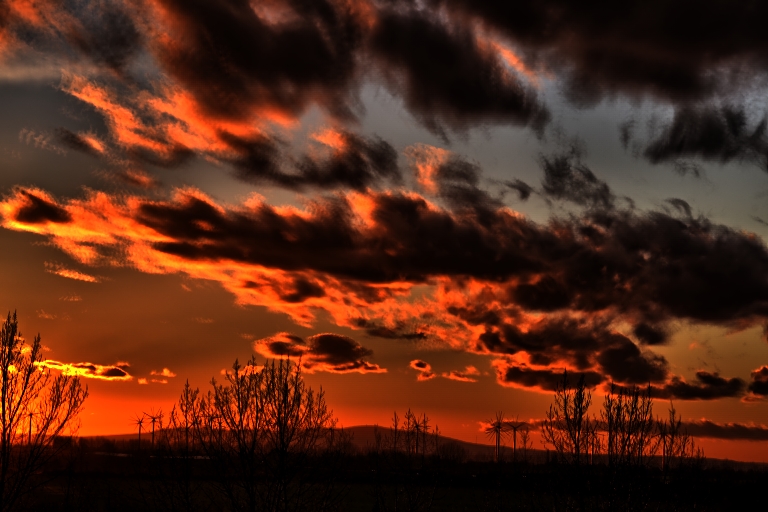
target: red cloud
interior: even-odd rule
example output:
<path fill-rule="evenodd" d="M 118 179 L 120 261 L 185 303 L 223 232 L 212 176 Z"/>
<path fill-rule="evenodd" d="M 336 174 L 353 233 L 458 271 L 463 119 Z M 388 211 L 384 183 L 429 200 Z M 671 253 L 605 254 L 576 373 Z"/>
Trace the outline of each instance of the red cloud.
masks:
<path fill-rule="evenodd" d="M 424 361 L 420 360 L 412 360 L 409 365 L 409 367 L 419 372 L 417 379 L 419 381 L 425 381 L 430 380 L 436 377 L 436 374 L 432 370 L 431 365 Z"/>
<path fill-rule="evenodd" d="M 476 376 L 480 375 L 479 370 L 473 366 L 468 366 L 463 370 L 453 370 L 449 372 L 443 373 L 442 372 L 441 376 L 448 379 L 463 382 L 477 382 Z"/>

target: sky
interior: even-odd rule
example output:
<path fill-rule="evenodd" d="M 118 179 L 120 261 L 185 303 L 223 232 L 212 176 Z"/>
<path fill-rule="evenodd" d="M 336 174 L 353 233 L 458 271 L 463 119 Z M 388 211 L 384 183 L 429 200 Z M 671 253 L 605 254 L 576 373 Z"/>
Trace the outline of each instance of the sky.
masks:
<path fill-rule="evenodd" d="M 717 1 L 600 2 L 461 0 L 6 0 L 0 11 L 0 307 L 18 313 L 22 334 L 41 335 L 48 367 L 81 376 L 91 392 L 79 423 L 81 435 L 130 432 L 137 413 L 170 409 L 186 381 L 204 391 L 236 361 L 287 356 L 301 362 L 307 382 L 322 390 L 340 425 L 388 424 L 394 410 L 426 413 L 445 435 L 487 443 L 480 424 L 500 411 L 523 422 L 543 419 L 563 370 L 591 385 L 595 416 L 610 385 L 650 387 L 658 417 L 674 406 L 709 457 L 768 461 L 768 121 L 768 39 L 764 27 L 768 5 Z"/>

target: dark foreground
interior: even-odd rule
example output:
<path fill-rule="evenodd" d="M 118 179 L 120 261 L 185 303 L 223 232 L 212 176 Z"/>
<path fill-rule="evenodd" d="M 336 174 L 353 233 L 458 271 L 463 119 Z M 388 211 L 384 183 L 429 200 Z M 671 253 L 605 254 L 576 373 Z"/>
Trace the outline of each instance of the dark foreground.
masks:
<path fill-rule="evenodd" d="M 457 446 L 445 448 L 428 456 L 362 449 L 351 446 L 331 459 L 308 458 L 303 462 L 309 470 L 285 489 L 274 488 L 274 483 L 267 473 L 260 474 L 259 492 L 289 493 L 293 510 L 388 511 L 552 511 L 633 510 L 664 511 L 687 510 L 745 510 L 763 499 L 768 472 L 761 469 L 737 469 L 700 460 L 690 461 L 664 471 L 658 466 L 611 468 L 603 464 L 567 464 L 543 460 L 537 462 L 525 461 L 519 452 L 516 461 L 468 460 L 468 454 Z M 155 453 L 148 447 L 139 451 L 134 443 L 105 442 L 75 444 L 35 478 L 40 486 L 25 502 L 24 509 L 54 511 L 188 511 L 265 510 L 269 508 L 246 508 L 247 500 L 236 500 L 231 493 L 246 493 L 255 488 L 237 484 L 239 475 L 229 474 L 210 459 L 199 456 L 183 456 Z M 281 510 L 278 505 L 268 510 Z"/>

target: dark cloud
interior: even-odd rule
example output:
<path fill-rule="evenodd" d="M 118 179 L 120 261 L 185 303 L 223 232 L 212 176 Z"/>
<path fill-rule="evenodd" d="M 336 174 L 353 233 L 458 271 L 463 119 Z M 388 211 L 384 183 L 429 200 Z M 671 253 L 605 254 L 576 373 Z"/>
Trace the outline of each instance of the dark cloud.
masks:
<path fill-rule="evenodd" d="M 702 370 L 696 372 L 696 383 L 689 383 L 679 377 L 674 376 L 671 381 L 663 386 L 651 386 L 651 393 L 654 398 L 691 400 L 711 400 L 723 398 L 739 397 L 743 395 L 746 384 L 742 379 L 736 378 L 725 379 L 717 373 L 710 373 Z"/>
<path fill-rule="evenodd" d="M 768 135 L 766 131 L 768 120 L 764 117 L 753 126 L 749 128 L 747 115 L 742 107 L 725 106 L 720 108 L 710 107 L 695 108 L 685 107 L 677 109 L 671 122 L 661 130 L 660 134 L 645 147 L 642 155 L 652 163 L 675 162 L 682 158 L 697 158 L 724 163 L 735 160 L 752 162 L 768 172 Z"/>
<path fill-rule="evenodd" d="M 139 30 L 126 5 L 121 2 L 105 0 L 84 2 L 84 8 L 78 9 L 77 16 L 81 26 L 76 30 L 70 30 L 68 36 L 74 45 L 93 59 L 95 63 L 107 66 L 116 71 L 122 71 L 126 65 L 141 49 L 143 42 Z"/>
<path fill-rule="evenodd" d="M 386 339 L 392 339 L 413 340 L 415 341 L 427 339 L 427 334 L 412 325 L 408 325 L 404 322 L 399 323 L 393 327 L 388 327 L 376 322 L 360 318 L 355 321 L 356 328 L 364 329 L 367 335 L 374 337 Z"/>
<path fill-rule="evenodd" d="M 690 218 L 692 215 L 692 209 L 689 204 L 689 203 L 682 199 L 678 198 L 671 198 L 666 200 L 666 202 L 673 206 L 676 210 L 685 215 L 685 216 Z"/>
<path fill-rule="evenodd" d="M 521 306 L 527 309 L 542 311 L 554 311 L 564 309 L 571 303 L 573 296 L 566 286 L 560 281 L 547 274 L 534 283 L 522 283 L 511 289 L 511 295 L 514 301 Z"/>
<path fill-rule="evenodd" d="M 612 208 L 615 198 L 607 184 L 596 177 L 591 170 L 581 163 L 578 151 L 573 150 L 568 153 L 549 157 L 541 156 L 541 164 L 545 175 L 542 185 L 544 193 L 551 198 L 570 201 L 582 206 L 590 206 L 604 208 Z"/>
<path fill-rule="evenodd" d="M 297 116 L 311 103 L 316 102 L 338 117 L 349 118 L 352 114 L 348 92 L 355 85 L 357 53 L 363 42 L 363 28 L 354 11 L 340 3 L 323 0 L 288 0 L 277 5 L 286 13 L 285 21 L 270 20 L 270 5 L 263 10 L 254 8 L 250 2 L 243 0 L 224 0 L 218 3 L 201 0 L 155 0 L 168 14 L 166 26 L 169 30 L 167 42 L 160 42 L 153 48 L 165 69 L 190 92 L 208 114 L 231 119 L 246 119 L 254 110 L 273 109 Z"/>
<path fill-rule="evenodd" d="M 62 223 L 68 223 L 72 221 L 71 215 L 64 209 L 60 207 L 46 198 L 36 194 L 32 191 L 26 190 L 18 190 L 25 203 L 16 211 L 15 220 L 22 222 L 33 224 L 40 224 L 45 222 Z"/>
<path fill-rule="evenodd" d="M 521 218 L 499 210 L 481 223 L 472 212 L 457 217 L 447 211 L 434 209 L 421 197 L 394 192 L 369 195 L 372 207 L 370 215 L 375 225 L 362 231 L 349 202 L 339 197 L 325 199 L 317 203 L 310 217 L 282 213 L 265 204 L 251 211 L 226 212 L 195 196 L 186 196 L 181 203 L 146 203 L 140 206 L 137 216 L 141 222 L 173 238 L 173 242 L 161 243 L 156 246 L 159 250 L 193 259 L 201 258 L 212 259 L 224 258 L 290 270 L 317 270 L 338 277 L 355 279 L 371 283 L 401 280 L 420 281 L 436 275 L 464 275 L 496 279 L 541 268 L 541 263 L 568 251 L 569 243 Z"/>
<path fill-rule="evenodd" d="M 113 368 L 109 368 L 100 373 L 105 377 L 124 377 L 129 376 L 127 372 L 120 368 L 115 367 Z"/>
<path fill-rule="evenodd" d="M 649 95 L 672 101 L 688 101 L 730 94 L 736 89 L 764 76 L 767 67 L 768 39 L 760 21 L 768 15 L 768 6 L 750 3 L 733 6 L 719 1 L 697 2 L 690 0 L 672 3 L 659 0 L 624 2 L 620 5 L 597 2 L 588 3 L 557 0 L 507 2 L 502 0 L 428 0 L 430 6 L 445 6 L 455 19 L 470 17 L 500 31 L 516 45 L 527 63 L 554 71 L 564 79 L 566 95 L 577 104 L 591 104 L 609 95 L 623 94 L 635 97 Z"/>
<path fill-rule="evenodd" d="M 633 333 L 640 342 L 646 345 L 659 345 L 666 344 L 669 339 L 669 334 L 664 326 L 654 325 L 645 322 L 641 322 L 633 328 Z"/>
<path fill-rule="evenodd" d="M 291 288 L 289 292 L 281 296 L 281 299 L 287 302 L 292 303 L 302 302 L 311 297 L 321 297 L 325 295 L 325 291 L 323 290 L 322 286 L 315 282 L 302 277 L 298 277 L 293 280 Z"/>
<path fill-rule="evenodd" d="M 518 179 L 517 179 L 503 183 L 509 188 L 516 191 L 520 200 L 524 201 L 528 199 L 533 191 L 532 187 L 526 183 Z"/>
<path fill-rule="evenodd" d="M 401 182 L 402 178 L 397 161 L 398 155 L 394 148 L 387 142 L 379 138 L 367 138 L 345 131 L 332 133 L 340 146 L 327 149 L 327 157 L 304 155 L 297 160 L 291 158 L 281 141 L 265 136 L 246 140 L 224 133 L 222 137 L 239 155 L 233 162 L 241 179 L 257 183 L 267 182 L 291 189 L 301 189 L 308 186 L 326 189 L 344 187 L 361 191 L 386 181 L 397 184 Z"/>
<path fill-rule="evenodd" d="M 602 350 L 596 358 L 603 371 L 615 381 L 623 383 L 640 384 L 663 381 L 667 377 L 668 371 L 668 363 L 664 357 L 647 352 L 643 352 L 633 343 L 629 339 L 615 334 L 611 344 Z"/>
<path fill-rule="evenodd" d="M 99 153 L 95 147 L 91 144 L 81 135 L 75 133 L 65 128 L 60 128 L 56 130 L 56 137 L 63 145 L 71 149 L 85 153 L 94 156 L 99 156 Z"/>
<path fill-rule="evenodd" d="M 514 364 L 509 364 L 497 361 L 496 364 L 497 381 L 503 385 L 530 388 L 537 388 L 547 391 L 554 391 L 563 381 L 563 371 L 559 369 L 534 369 L 524 365 Z M 605 377 L 598 372 L 588 371 L 586 372 L 568 372 L 569 382 L 574 385 L 580 378 L 584 377 L 585 385 L 591 389 L 605 381 Z"/>
<path fill-rule="evenodd" d="M 761 366 L 761 367 L 751 372 L 751 381 L 748 387 L 749 392 L 756 396 L 763 397 L 768 396 L 768 366 Z"/>
<path fill-rule="evenodd" d="M 683 319 L 723 325 L 757 321 L 768 316 L 768 250 L 759 238 L 698 217 L 678 218 L 659 211 L 637 214 L 630 211 L 594 210 L 582 217 L 540 226 L 500 208 L 456 214 L 429 206 L 423 198 L 392 192 L 369 194 L 371 223 L 363 229 L 350 202 L 338 196 L 316 202 L 309 217 L 281 212 L 266 204 L 247 211 L 222 210 L 194 195 L 173 202 L 143 203 L 137 210 L 139 221 L 172 239 L 155 245 L 158 250 L 192 259 L 227 259 L 294 271 L 312 270 L 361 283 L 376 283 L 400 281 L 423 282 L 435 276 L 463 276 L 499 282 L 516 278 L 508 293 L 523 306 L 546 311 L 569 310 L 591 313 L 610 312 L 626 315 L 636 325 L 643 322 L 660 327 L 669 319 Z"/>
<path fill-rule="evenodd" d="M 693 437 L 733 440 L 764 441 L 768 440 L 768 428 L 761 425 L 750 425 L 735 423 L 718 424 L 708 420 L 698 420 L 700 421 L 684 422 L 682 425 L 683 429 Z"/>
<path fill-rule="evenodd" d="M 599 371 L 603 376 L 617 382 L 628 384 L 638 384 L 666 381 L 668 374 L 668 363 L 663 357 L 641 350 L 628 338 L 620 334 L 609 331 L 605 325 L 574 320 L 569 318 L 547 318 L 523 331 L 515 325 L 514 320 L 504 324 L 499 328 L 490 328 L 478 338 L 478 350 L 495 354 L 513 354 L 524 352 L 529 355 L 532 363 L 543 366 L 552 366 L 565 361 L 582 371 L 590 370 Z"/>
<path fill-rule="evenodd" d="M 371 37 L 371 51 L 379 62 L 390 88 L 404 99 L 406 107 L 430 130 L 446 138 L 446 129 L 461 132 L 474 125 L 492 122 L 529 125 L 540 132 L 549 120 L 549 112 L 539 100 L 534 89 L 525 85 L 514 75 L 508 71 L 496 53 L 489 48 L 482 48 L 470 27 L 459 22 L 449 23 L 434 14 L 413 9 L 387 10 L 380 12 Z"/>
<path fill-rule="evenodd" d="M 342 335 L 327 333 L 310 336 L 305 340 L 297 336 L 286 333 L 280 333 L 270 337 L 255 341 L 254 346 L 255 350 L 266 357 L 287 357 L 300 358 L 302 367 L 310 372 L 321 371 L 336 373 L 382 373 L 387 371 L 378 365 L 364 360 L 373 354 L 371 350 L 364 347 L 354 340 Z"/>
<path fill-rule="evenodd" d="M 452 210 L 459 212 L 469 209 L 475 213 L 479 222 L 485 224 L 493 221 L 495 210 L 502 205 L 501 201 L 492 197 L 479 186 L 480 178 L 482 172 L 479 166 L 454 155 L 446 161 L 438 166 L 435 173 L 434 180 L 438 189 L 438 194 Z"/>

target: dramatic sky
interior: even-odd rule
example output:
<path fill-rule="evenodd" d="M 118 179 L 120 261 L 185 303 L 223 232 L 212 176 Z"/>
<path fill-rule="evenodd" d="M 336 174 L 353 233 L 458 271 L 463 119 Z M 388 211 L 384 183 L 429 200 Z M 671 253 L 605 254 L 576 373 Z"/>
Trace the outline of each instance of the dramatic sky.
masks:
<path fill-rule="evenodd" d="M 24 336 L 42 335 L 47 366 L 82 375 L 90 388 L 80 434 L 129 432 L 136 413 L 170 408 L 186 380 L 203 390 L 238 358 L 300 357 L 309 384 L 322 388 L 341 425 L 387 424 L 393 410 L 427 413 L 446 435 L 481 441 L 480 424 L 500 410 L 523 421 L 542 419 L 564 368 L 593 387 L 595 415 L 609 384 L 651 386 L 657 416 L 665 416 L 672 402 L 710 456 L 768 461 L 768 246 L 768 4 L 711 0 L 601 2 L 462 0 L 5 0 L 0 12 L 0 308 L 18 312 Z"/>

